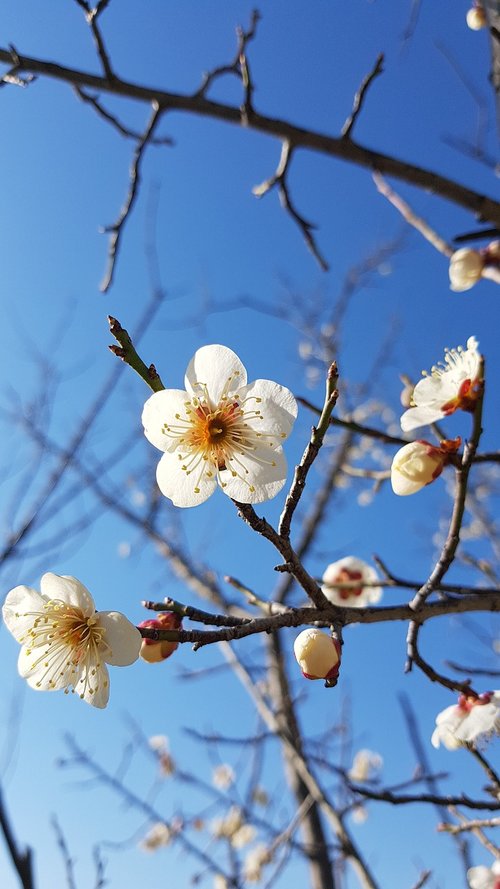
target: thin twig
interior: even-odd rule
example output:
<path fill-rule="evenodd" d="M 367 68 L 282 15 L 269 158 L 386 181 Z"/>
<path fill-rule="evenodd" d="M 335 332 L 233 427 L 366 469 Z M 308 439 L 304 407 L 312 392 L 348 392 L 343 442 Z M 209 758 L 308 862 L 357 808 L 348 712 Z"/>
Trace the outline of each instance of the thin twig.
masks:
<path fill-rule="evenodd" d="M 344 139 L 350 139 L 352 131 L 363 106 L 368 89 L 377 76 L 383 73 L 384 54 L 380 53 L 377 57 L 376 61 L 371 71 L 364 78 L 354 98 L 352 111 L 341 130 L 341 134 Z"/>
<path fill-rule="evenodd" d="M 7 813 L 1 788 L 0 789 L 0 830 L 2 831 L 13 866 L 20 880 L 23 889 L 35 889 L 33 869 L 33 863 L 32 850 L 28 845 L 24 850 L 20 850 L 16 840 L 10 819 Z"/>
<path fill-rule="evenodd" d="M 382 175 L 377 172 L 373 172 L 373 179 L 378 190 L 398 211 L 408 223 L 419 232 L 430 243 L 441 253 L 449 258 L 454 253 L 453 248 L 432 229 L 424 219 L 416 215 L 409 205 L 392 189 Z"/>
<path fill-rule="evenodd" d="M 57 842 L 64 864 L 66 876 L 67 889 L 76 889 L 76 884 L 74 874 L 74 861 L 69 851 L 66 840 L 59 823 L 55 815 L 53 815 L 51 821 L 52 826 L 56 835 Z"/>
<path fill-rule="evenodd" d="M 278 166 L 274 174 L 267 180 L 252 189 L 253 194 L 259 198 L 263 196 L 277 186 L 281 205 L 298 226 L 310 251 L 317 261 L 323 271 L 329 270 L 329 265 L 321 253 L 315 239 L 313 232 L 316 226 L 299 213 L 292 200 L 288 183 L 288 175 L 293 154 L 292 143 L 286 138 L 282 143 L 282 149 Z"/>
<path fill-rule="evenodd" d="M 312 429 L 311 437 L 300 462 L 295 470 L 294 476 L 279 523 L 278 532 L 284 539 L 289 539 L 292 517 L 305 487 L 308 473 L 314 461 L 317 457 L 329 425 L 330 417 L 338 398 L 337 384 L 338 380 L 338 370 L 335 361 L 330 367 L 327 374 L 324 406 L 317 426 Z"/>
<path fill-rule="evenodd" d="M 143 138 L 143 134 L 126 126 L 113 114 L 103 107 L 96 95 L 91 95 L 76 84 L 74 89 L 79 98 L 85 103 L 89 104 L 95 110 L 98 115 L 113 126 L 122 136 L 139 141 Z M 172 146 L 175 142 L 169 137 L 154 137 L 149 140 L 151 145 L 162 146 Z"/>
<path fill-rule="evenodd" d="M 116 356 L 120 358 L 134 370 L 155 393 L 165 388 L 154 364 L 147 366 L 142 360 L 138 354 L 127 331 L 123 328 L 118 320 L 112 316 L 108 316 L 108 320 L 110 332 L 115 338 L 119 342 L 120 346 L 111 345 L 108 347 Z"/>
<path fill-rule="evenodd" d="M 130 173 L 129 189 L 123 206 L 115 223 L 102 229 L 106 233 L 110 233 L 110 238 L 108 250 L 108 262 L 106 271 L 100 286 L 101 292 L 107 292 L 112 283 L 124 225 L 132 209 L 137 197 L 141 176 L 141 163 L 145 149 L 153 137 L 154 131 L 161 118 L 162 109 L 157 102 L 152 102 L 152 114 L 142 137 L 138 142 L 134 152 Z"/>

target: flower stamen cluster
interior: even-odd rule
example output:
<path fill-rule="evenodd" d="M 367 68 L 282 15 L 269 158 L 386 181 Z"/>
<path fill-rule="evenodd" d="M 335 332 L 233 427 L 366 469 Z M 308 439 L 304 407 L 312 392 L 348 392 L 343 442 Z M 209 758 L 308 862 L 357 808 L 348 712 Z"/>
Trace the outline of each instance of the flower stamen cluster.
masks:
<path fill-rule="evenodd" d="M 258 380 L 248 385 L 245 368 L 233 351 L 223 346 L 213 345 L 199 349 L 189 364 L 185 378 L 186 390 L 164 390 L 157 392 L 146 402 L 142 417 L 146 438 L 164 453 L 157 470 L 157 479 L 160 490 L 178 506 L 185 507 L 201 504 L 212 494 L 218 484 L 229 497 L 244 503 L 262 502 L 275 496 L 284 484 L 286 476 L 286 462 L 281 445 L 290 433 L 297 411 L 295 399 L 288 389 L 268 380 Z"/>

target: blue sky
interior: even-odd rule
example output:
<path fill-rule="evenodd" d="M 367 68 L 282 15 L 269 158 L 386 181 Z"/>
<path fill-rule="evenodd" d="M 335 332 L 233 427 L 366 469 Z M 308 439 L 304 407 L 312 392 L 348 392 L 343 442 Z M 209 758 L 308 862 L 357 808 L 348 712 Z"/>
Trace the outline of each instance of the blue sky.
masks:
<path fill-rule="evenodd" d="M 497 288 L 487 281 L 464 295 L 449 292 L 447 262 L 404 224 L 376 190 L 368 171 L 310 153 L 296 155 L 289 181 L 298 210 L 318 225 L 317 240 L 331 267 L 326 275 L 318 269 L 274 192 L 257 201 L 251 189 L 273 173 L 280 155 L 277 141 L 221 123 L 173 113 L 164 117 L 159 132 L 174 139 L 175 147 L 148 147 L 140 197 L 126 226 L 114 284 L 106 296 L 99 291 L 108 243 L 98 228 L 115 220 L 125 195 L 132 145 L 107 126 L 64 85 L 41 78 L 25 90 L 5 86 L 0 92 L 2 118 L 0 240 L 3 336 L 1 405 L 13 407 L 0 444 L 5 533 L 26 513 L 40 483 L 34 473 L 28 490 L 26 473 L 36 466 L 36 451 L 14 419 L 46 417 L 51 437 L 65 447 L 115 366 L 105 317 L 111 313 L 132 331 L 152 294 L 146 246 L 154 240 L 165 298 L 140 345 L 145 361 L 154 361 L 167 386 L 180 387 L 191 354 L 204 343 L 222 342 L 240 354 L 251 378 L 270 378 L 319 403 L 323 384 L 309 389 L 297 352 L 304 333 L 272 315 L 245 306 L 254 299 L 272 311 L 290 304 L 293 293 L 328 322 L 348 270 L 404 233 L 401 246 L 354 296 L 346 313 L 339 356 L 344 410 L 356 405 L 356 394 L 385 342 L 384 366 L 371 390 L 371 398 L 399 417 L 400 372 L 416 376 L 442 357 L 443 349 L 477 335 L 488 366 L 484 449 L 497 448 L 499 427 L 494 382 L 499 372 Z M 475 140 L 478 106 L 467 83 L 482 97 L 489 121 L 486 149 L 496 151 L 493 101 L 489 92 L 487 36 L 465 28 L 466 3 L 423 4 L 413 38 L 402 41 L 412 4 L 352 3 L 266 1 L 250 53 L 259 111 L 337 135 L 350 110 L 353 94 L 381 50 L 386 53 L 385 72 L 373 85 L 354 135 L 362 144 L 428 167 L 495 197 L 499 188 L 493 171 L 449 147 L 444 137 Z M 92 845 L 103 839 L 127 843 L 121 852 L 105 851 L 110 886 L 138 884 L 186 886 L 193 867 L 174 849 L 147 856 L 135 849 L 142 818 L 101 788 L 81 786 L 83 771 L 58 768 L 67 734 L 112 769 L 129 737 L 129 716 L 148 734 L 167 733 L 178 764 L 209 781 L 212 765 L 208 751 L 184 734 L 185 727 L 237 735 L 255 728 L 255 715 L 233 677 L 226 671 L 188 682 L 179 673 L 223 663 L 215 646 L 194 655 L 186 645 L 157 670 L 143 664 L 113 672 L 111 706 L 103 713 L 60 695 L 34 694 L 16 677 L 16 642 L 1 632 L 5 795 L 20 840 L 34 845 L 39 886 L 63 885 L 62 865 L 49 817 L 56 813 L 75 859 L 78 886 L 93 885 Z M 355 747 L 369 747 L 383 754 L 385 783 L 406 780 L 415 766 L 396 694 L 409 695 L 428 739 L 437 712 L 452 703 L 451 696 L 414 675 L 403 675 L 405 626 L 349 629 L 339 687 L 330 692 L 297 679 L 302 721 L 314 734 L 340 722 L 344 700 L 350 700 Z M 150 1 L 140 14 L 132 0 L 113 0 L 101 21 L 111 58 L 119 75 L 186 93 L 198 87 L 203 72 L 234 57 L 234 25 L 249 22 L 251 3 Z M 39 530 L 39 548 L 4 569 L 2 591 L 22 582 L 36 586 L 43 570 L 76 575 L 93 591 L 100 608 L 121 608 L 134 622 L 145 618 L 139 600 L 171 595 L 184 601 L 193 597 L 133 528 L 112 515 L 100 515 L 92 528 L 44 561 L 44 540 L 64 533 L 64 524 L 95 507 L 75 475 L 60 492 L 69 499 L 66 514 Z M 341 491 L 306 567 L 318 576 L 329 562 L 351 552 L 368 560 L 378 552 L 398 575 L 425 577 L 435 553 L 434 533 L 449 507 L 441 480 L 415 498 L 395 498 L 386 487 L 367 508 L 356 501 L 365 483 Z M 424 866 L 434 869 L 430 885 L 446 889 L 459 884 L 450 840 L 435 833 L 435 814 L 411 810 L 373 809 L 366 825 L 352 827 L 384 887 L 412 886 Z M 264 594 L 272 591 L 276 554 L 239 523 L 230 502 L 220 494 L 187 515 L 165 510 L 165 527 L 185 539 L 190 553 L 214 566 L 219 576 L 234 574 Z M 139 413 L 148 394 L 140 380 L 124 368 L 87 443 L 88 466 L 97 466 L 114 454 L 111 478 L 131 507 L 152 488 L 157 455 L 143 440 Z M 78 5 L 4 0 L 0 14 L 1 45 L 14 44 L 20 52 L 97 72 L 98 68 L 90 36 Z M 447 656 L 469 663 L 484 658 L 484 646 L 452 621 L 426 626 L 423 647 L 438 667 Z M 445 239 L 475 227 L 470 214 L 430 195 L 396 182 L 395 187 Z M 428 747 L 432 769 L 455 773 L 445 788 L 477 791 L 483 780 L 464 752 L 434 751 Z M 160 797 L 165 815 L 197 806 L 193 791 L 166 781 Z M 143 129 L 150 110 L 134 102 L 106 97 L 106 106 L 133 127 Z M 301 456 L 313 419 L 303 409 L 287 448 L 290 465 Z M 155 767 L 139 754 L 130 775 L 135 789 L 150 788 Z M 265 768 L 270 787 L 279 795 L 277 748 L 271 742 Z M 238 84 L 225 80 L 212 89 L 214 99 L 239 102 Z M 18 885 L 0 848 L 3 889 Z M 451 433 L 468 436 L 469 418 L 461 415 L 450 422 Z M 261 510 L 272 521 L 279 515 L 282 497 Z M 57 376 L 40 384 L 43 363 L 57 367 Z M 238 644 L 258 662 L 259 644 L 247 641 Z M 50 416 L 41 409 L 42 393 L 54 396 Z M 291 653 L 294 631 L 283 633 L 285 651 Z M 384 602 L 403 601 L 401 592 L 386 592 Z M 311 493 L 320 482 L 320 467 L 311 475 Z M 296 868 L 292 885 L 302 885 L 303 873 Z M 130 557 L 119 556 L 122 543 L 130 544 Z M 240 762 L 231 747 L 220 756 Z M 479 846 L 475 848 L 477 863 L 488 860 Z M 475 617 L 474 626 L 484 629 L 488 621 Z M 15 737 L 8 731 L 15 710 Z"/>

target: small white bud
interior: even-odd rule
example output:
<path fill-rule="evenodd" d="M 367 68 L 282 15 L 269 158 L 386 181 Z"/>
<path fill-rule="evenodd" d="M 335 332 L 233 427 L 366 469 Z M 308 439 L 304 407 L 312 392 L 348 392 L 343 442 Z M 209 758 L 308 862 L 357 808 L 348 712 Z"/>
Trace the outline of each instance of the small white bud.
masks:
<path fill-rule="evenodd" d="M 309 628 L 302 631 L 297 637 L 294 643 L 294 654 L 305 678 L 310 679 L 337 679 L 340 663 L 340 648 L 338 643 L 329 635 L 316 628 Z"/>
<path fill-rule="evenodd" d="M 461 248 L 453 253 L 450 259 L 449 271 L 450 285 L 451 290 L 458 292 L 470 290 L 481 277 L 485 262 L 483 257 L 478 251 L 468 248 Z"/>
<path fill-rule="evenodd" d="M 394 457 L 391 468 L 391 482 L 394 493 L 403 496 L 415 493 L 433 481 L 440 475 L 446 460 L 446 454 L 436 447 L 427 442 L 418 440 L 410 443 L 401 448 Z"/>
<path fill-rule="evenodd" d="M 487 26 L 487 18 L 484 9 L 480 6 L 476 6 L 468 10 L 466 17 L 467 24 L 470 29 L 476 31 L 480 30 Z"/>

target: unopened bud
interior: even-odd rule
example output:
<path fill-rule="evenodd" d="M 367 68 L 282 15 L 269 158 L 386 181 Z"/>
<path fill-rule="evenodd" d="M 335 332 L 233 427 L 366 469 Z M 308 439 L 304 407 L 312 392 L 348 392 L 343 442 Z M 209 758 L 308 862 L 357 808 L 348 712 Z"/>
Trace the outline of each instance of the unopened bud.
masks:
<path fill-rule="evenodd" d="M 487 26 L 487 20 L 485 12 L 482 6 L 475 6 L 467 11 L 466 20 L 469 29 L 477 31 Z"/>
<path fill-rule="evenodd" d="M 470 290 L 481 277 L 485 262 L 484 258 L 478 251 L 468 248 L 461 248 L 453 253 L 450 259 L 449 272 L 451 290 L 458 292 Z"/>
<path fill-rule="evenodd" d="M 423 440 L 417 440 L 406 445 L 397 452 L 393 460 L 391 468 L 391 482 L 394 493 L 403 496 L 415 493 L 435 480 L 441 473 L 444 466 L 448 461 L 450 454 L 455 453 L 461 441 L 443 442 L 439 448 Z"/>
<path fill-rule="evenodd" d="M 313 680 L 318 679 L 325 679 L 332 680 L 337 678 L 340 666 L 340 644 L 329 635 L 316 628 L 309 628 L 302 631 L 297 637 L 294 643 L 294 654 L 305 678 Z"/>
<path fill-rule="evenodd" d="M 141 658 L 150 663 L 158 663 L 168 658 L 177 649 L 179 644 L 177 641 L 163 640 L 155 640 L 143 637 L 140 653 Z M 139 628 L 144 627 L 161 630 L 171 630 L 182 629 L 182 622 L 180 616 L 173 612 L 160 613 L 156 619 L 148 619 L 138 624 Z"/>

